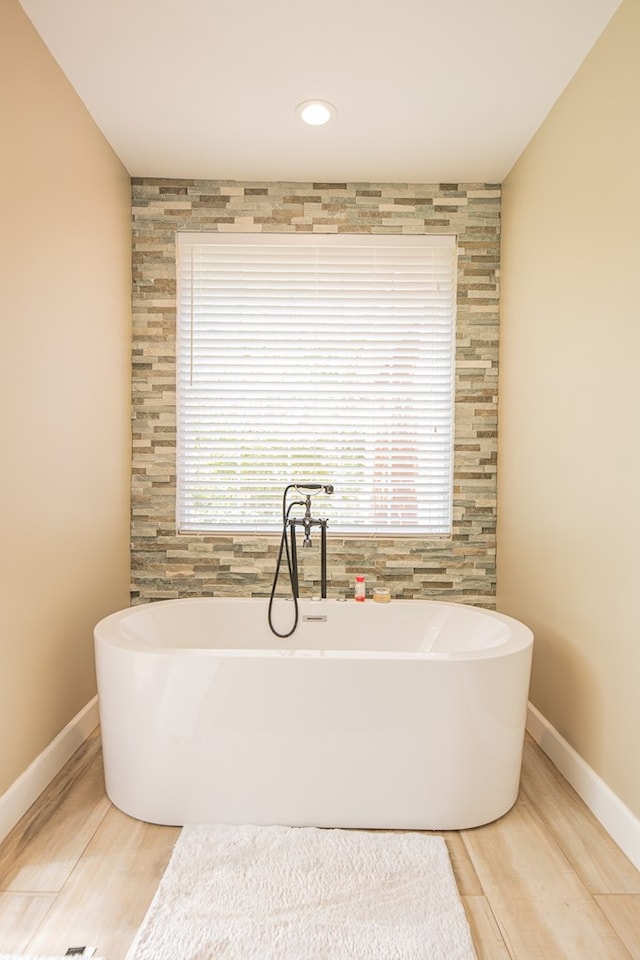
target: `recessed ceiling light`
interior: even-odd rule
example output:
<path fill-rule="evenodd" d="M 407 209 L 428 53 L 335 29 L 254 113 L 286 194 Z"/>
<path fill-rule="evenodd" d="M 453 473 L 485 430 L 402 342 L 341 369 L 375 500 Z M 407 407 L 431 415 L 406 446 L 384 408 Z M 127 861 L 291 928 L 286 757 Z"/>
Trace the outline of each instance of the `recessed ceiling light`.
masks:
<path fill-rule="evenodd" d="M 336 115 L 336 109 L 330 102 L 322 100 L 310 100 L 300 103 L 296 108 L 296 115 L 307 124 L 316 126 L 325 124 Z"/>

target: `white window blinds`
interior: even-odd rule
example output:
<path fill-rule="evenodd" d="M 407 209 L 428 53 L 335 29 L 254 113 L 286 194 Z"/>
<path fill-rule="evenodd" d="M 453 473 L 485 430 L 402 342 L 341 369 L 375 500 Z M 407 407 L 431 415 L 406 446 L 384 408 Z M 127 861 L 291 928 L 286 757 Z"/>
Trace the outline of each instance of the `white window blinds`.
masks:
<path fill-rule="evenodd" d="M 280 528 L 282 491 L 289 482 L 334 484 L 332 499 L 316 501 L 316 512 L 330 518 L 329 530 L 339 533 L 442 534 L 451 530 L 454 342 L 456 247 L 453 236 L 262 235 L 178 234 L 178 526 L 181 531 L 275 531 Z"/>

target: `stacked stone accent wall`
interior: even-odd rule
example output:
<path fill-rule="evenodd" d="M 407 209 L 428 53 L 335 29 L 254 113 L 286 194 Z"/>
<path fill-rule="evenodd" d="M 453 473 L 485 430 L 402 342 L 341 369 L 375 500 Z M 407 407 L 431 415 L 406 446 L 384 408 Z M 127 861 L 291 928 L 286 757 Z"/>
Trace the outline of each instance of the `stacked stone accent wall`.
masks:
<path fill-rule="evenodd" d="M 179 597 L 220 595 L 267 596 L 271 587 L 279 539 L 272 535 L 178 534 L 175 519 L 176 463 L 175 355 L 176 321 L 175 237 L 177 231 L 300 232 L 398 234 L 455 233 L 458 239 L 454 493 L 454 523 L 451 537 L 342 537 L 328 532 L 329 596 L 352 594 L 354 574 L 365 573 L 368 587 L 389 585 L 395 598 L 437 598 L 494 606 L 495 589 L 499 239 L 500 187 L 481 184 L 244 183 L 225 181 L 133 179 L 133 218 L 132 603 Z M 301 594 L 319 593 L 319 550 L 301 551 Z M 331 514 L 330 499 L 324 512 Z"/>

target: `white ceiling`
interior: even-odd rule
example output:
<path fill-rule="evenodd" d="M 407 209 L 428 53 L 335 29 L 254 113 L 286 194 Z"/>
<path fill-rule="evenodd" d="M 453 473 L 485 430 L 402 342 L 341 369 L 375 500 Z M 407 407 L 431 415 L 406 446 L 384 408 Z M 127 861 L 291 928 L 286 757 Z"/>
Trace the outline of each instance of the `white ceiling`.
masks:
<path fill-rule="evenodd" d="M 20 0 L 30 19 L 131 175 L 246 180 L 448 182 L 501 182 L 546 116 L 619 5 L 620 0 L 317 0 L 82 0 Z M 295 116 L 295 105 L 313 97 L 332 101 L 338 116 L 326 127 L 308 128 Z"/>

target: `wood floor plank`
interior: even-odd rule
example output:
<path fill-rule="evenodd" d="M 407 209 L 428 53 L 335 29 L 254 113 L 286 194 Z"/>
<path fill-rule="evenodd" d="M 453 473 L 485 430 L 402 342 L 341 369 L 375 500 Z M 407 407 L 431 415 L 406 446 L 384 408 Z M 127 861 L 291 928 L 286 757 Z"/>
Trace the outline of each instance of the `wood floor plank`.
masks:
<path fill-rule="evenodd" d="M 0 898 L 0 953 L 18 953 L 24 950 L 28 941 L 41 923 L 54 902 L 55 894 L 39 894 L 35 895 L 7 893 L 1 893 Z"/>
<path fill-rule="evenodd" d="M 484 892 L 513 960 L 629 960 L 629 953 L 597 905 L 538 815 L 529 803 L 517 803 L 506 816 L 492 824 L 462 833 Z"/>
<path fill-rule="evenodd" d="M 522 792 L 543 818 L 549 830 L 574 867 L 591 894 L 640 894 L 640 873 L 628 859 L 567 782 L 558 772 L 540 749 L 529 741 L 525 743 L 522 775 Z"/>
<path fill-rule="evenodd" d="M 143 919 L 163 874 L 180 831 L 179 828 L 157 826 L 132 819 L 115 808 L 111 807 L 37 932 L 28 944 L 29 951 L 38 954 L 62 955 L 69 945 L 88 943 L 97 946 L 99 955 L 115 960 L 123 960 L 135 934 Z"/>
<path fill-rule="evenodd" d="M 60 890 L 75 866 L 76 862 L 111 805 L 105 793 L 101 754 L 101 743 L 99 737 L 90 737 L 81 747 L 0 846 L 0 890 L 18 892 L 55 892 Z"/>
<path fill-rule="evenodd" d="M 511 960 L 511 957 L 486 898 L 482 896 L 461 896 L 461 898 L 470 927 L 478 960 Z"/>
<path fill-rule="evenodd" d="M 634 960 L 640 960 L 640 895 L 607 895 L 594 897 L 596 901 L 628 950 Z"/>
<path fill-rule="evenodd" d="M 461 895 L 472 896 L 482 896 L 482 888 L 470 858 L 466 847 L 459 833 L 455 832 L 446 832 L 444 836 L 458 890 Z"/>

